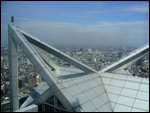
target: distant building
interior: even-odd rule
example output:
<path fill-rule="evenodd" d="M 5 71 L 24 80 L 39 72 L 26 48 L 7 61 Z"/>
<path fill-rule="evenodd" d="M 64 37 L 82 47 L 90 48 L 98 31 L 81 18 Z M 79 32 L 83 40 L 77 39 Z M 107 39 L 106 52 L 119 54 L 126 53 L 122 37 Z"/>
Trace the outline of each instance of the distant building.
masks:
<path fill-rule="evenodd" d="M 18 80 L 18 84 L 19 88 L 22 88 L 24 86 L 23 79 L 21 78 L 19 79 Z"/>
<path fill-rule="evenodd" d="M 136 63 L 136 66 L 138 66 L 142 65 L 143 60 L 142 59 L 138 59 L 140 60 L 136 61 L 135 65 Z"/>
<path fill-rule="evenodd" d="M 97 59 L 95 57 L 94 60 L 95 64 L 97 61 Z"/>
<path fill-rule="evenodd" d="M 38 75 L 36 75 L 36 85 L 40 84 L 41 82 L 41 77 Z"/>
<path fill-rule="evenodd" d="M 121 50 L 118 54 L 118 58 L 121 58 L 122 56 L 122 52 Z"/>
<path fill-rule="evenodd" d="M 2 90 L 1 95 L 5 95 L 5 90 L 6 88 L 4 83 L 2 86 L 1 84 L 1 92 Z"/>
<path fill-rule="evenodd" d="M 90 49 L 88 49 L 88 52 L 91 53 L 93 51 Z"/>

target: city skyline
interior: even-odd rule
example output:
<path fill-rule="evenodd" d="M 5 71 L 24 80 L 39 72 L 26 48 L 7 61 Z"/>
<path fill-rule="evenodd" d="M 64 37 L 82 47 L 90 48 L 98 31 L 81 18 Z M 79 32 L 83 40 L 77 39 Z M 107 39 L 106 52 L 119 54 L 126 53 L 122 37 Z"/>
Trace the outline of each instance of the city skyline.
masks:
<path fill-rule="evenodd" d="M 120 51 L 113 51 L 112 55 L 111 53 L 106 51 L 102 52 L 94 51 L 92 56 L 92 48 L 90 51 L 89 49 L 83 54 L 80 52 L 73 52 L 74 54 L 71 53 L 70 56 L 66 54 L 36 38 L 21 30 L 17 29 L 13 25 L 9 25 L 9 50 L 4 49 L 4 51 L 8 52 L 9 68 L 5 65 L 7 56 L 1 57 L 1 60 L 3 60 L 3 64 L 4 81 L 8 71 L 9 71 L 10 100 L 10 110 L 15 111 L 26 110 L 27 106 L 32 112 L 31 104 L 35 104 L 35 108 L 41 108 L 39 104 L 43 104 L 43 101 L 48 102 L 48 106 L 50 104 L 54 105 L 54 112 L 55 110 L 55 103 L 50 103 L 46 100 L 54 96 L 58 99 L 63 106 L 64 110 L 71 111 L 109 111 L 113 112 L 118 111 L 149 111 L 148 104 L 149 104 L 149 100 L 148 96 L 149 92 L 149 87 L 148 89 L 149 82 L 147 78 L 144 77 L 149 77 L 149 66 L 148 57 L 143 61 L 139 64 L 144 64 L 144 69 L 133 67 L 129 68 L 129 71 L 126 70 L 127 67 L 140 59 L 144 56 L 149 52 L 149 44 L 143 46 L 131 52 L 128 56 L 124 57 L 116 62 L 113 61 L 121 57 Z M 26 65 L 29 60 L 35 66 L 37 76 L 38 72 L 45 82 L 45 84 L 41 83 L 35 88 L 34 88 L 25 102 L 24 102 L 19 109 L 18 91 L 20 91 L 18 88 L 18 77 L 22 72 L 22 75 L 31 75 L 25 70 L 30 69 L 31 65 L 29 66 Z M 23 58 L 18 58 L 17 49 L 15 45 L 20 45 L 21 48 L 27 56 L 28 60 L 23 56 Z M 19 71 L 17 64 L 18 59 L 20 59 L 23 67 L 24 68 Z M 5 88 L 7 91 L 7 84 L 4 83 L 3 92 L 5 94 Z M 6 102 L 9 98 L 4 95 L 1 95 Z M 114 100 L 112 93 L 116 94 L 118 99 Z M 48 111 L 51 109 L 46 109 L 42 107 L 41 111 Z M 32 84 L 30 80 L 28 82 L 32 87 L 34 79 L 32 82 Z M 134 94 L 128 94 L 129 90 L 133 92 L 134 90 Z M 23 97 L 25 89 L 20 93 Z M 99 72 L 92 68 L 101 69 Z M 132 69 L 136 70 L 135 71 L 132 77 Z M 59 61 L 58 65 L 55 65 L 55 61 Z M 8 109 L 4 108 L 3 111 L 8 111 Z M 143 78 L 133 76 L 141 76 L 141 74 Z M 145 74 L 140 73 L 142 70 Z M 34 110 L 39 112 L 39 109 Z M 82 61 L 78 61 L 79 58 Z M 109 79 L 112 82 L 108 82 Z M 38 106 L 36 102 L 39 102 Z M 23 85 L 20 84 L 21 88 Z M 80 55 L 85 55 L 83 57 Z M 28 67 L 26 69 L 25 65 Z M 34 78 L 36 76 L 31 76 Z M 117 92 L 120 90 L 122 92 Z M 100 58 L 104 58 L 103 60 Z M 20 74 L 17 72 L 21 72 Z M 109 63 L 114 62 L 111 64 Z M 53 58 L 56 57 L 56 59 Z M 84 59 L 87 58 L 87 60 Z"/>
<path fill-rule="evenodd" d="M 5 2 L 3 1 L 1 5 L 2 6 L 1 21 L 1 31 L 2 33 L 1 38 L 1 44 L 7 44 L 7 26 L 10 22 L 10 17 L 13 15 L 15 18 L 15 25 L 28 32 L 32 35 L 32 34 L 45 42 L 49 44 L 56 45 L 89 45 L 104 46 L 102 45 L 111 46 L 140 46 L 149 42 L 149 6 L 149 2 L 144 1 L 136 2 L 135 1 L 131 2 L 98 2 L 94 1 L 86 2 L 74 2 L 76 1 L 70 2 L 29 2 Z"/>

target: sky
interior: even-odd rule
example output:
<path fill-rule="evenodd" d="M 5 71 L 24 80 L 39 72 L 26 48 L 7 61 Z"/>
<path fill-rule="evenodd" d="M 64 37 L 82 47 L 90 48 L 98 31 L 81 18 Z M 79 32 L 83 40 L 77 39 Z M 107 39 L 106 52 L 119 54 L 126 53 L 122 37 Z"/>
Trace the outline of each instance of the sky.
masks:
<path fill-rule="evenodd" d="M 1 45 L 7 45 L 8 37 L 7 25 L 10 24 L 10 19 L 12 15 L 15 19 L 15 26 L 19 26 L 19 28 L 30 34 L 47 43 L 53 45 L 60 45 L 91 46 L 141 46 L 149 42 L 149 2 L 147 1 L 108 1 L 65 1 L 1 1 Z"/>

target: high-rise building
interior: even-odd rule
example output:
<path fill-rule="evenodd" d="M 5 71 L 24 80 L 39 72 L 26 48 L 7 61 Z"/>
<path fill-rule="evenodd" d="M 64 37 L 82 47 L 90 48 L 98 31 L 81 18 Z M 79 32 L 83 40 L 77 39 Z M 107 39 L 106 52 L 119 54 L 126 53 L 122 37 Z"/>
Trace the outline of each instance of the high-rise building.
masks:
<path fill-rule="evenodd" d="M 118 54 L 118 58 L 120 59 L 121 58 L 123 53 L 122 52 L 121 50 Z"/>
<path fill-rule="evenodd" d="M 142 59 L 138 59 L 140 60 L 136 61 L 136 66 L 138 66 L 142 65 L 143 60 Z"/>
<path fill-rule="evenodd" d="M 39 74 L 37 74 L 36 77 L 36 83 L 38 86 L 41 82 L 41 78 Z"/>
<path fill-rule="evenodd" d="M 123 70 L 126 66 L 130 65 L 143 56 L 149 52 L 149 45 L 147 44 L 127 56 L 99 71 L 99 72 L 69 56 L 61 52 L 57 49 L 41 41 L 19 29 L 15 28 L 15 26 L 9 25 L 9 46 L 10 82 L 10 86 L 11 90 L 10 94 L 11 108 L 12 111 L 38 111 L 37 106 L 45 111 L 51 111 L 49 110 L 60 111 L 67 111 L 84 112 L 88 111 L 95 112 L 105 112 L 132 111 L 149 111 L 149 80 L 141 78 L 136 78 L 125 73 L 125 70 Z M 17 57 L 16 44 L 20 46 L 28 55 L 30 60 L 43 78 L 45 82 L 40 83 L 37 88 L 34 88 L 30 95 L 25 102 L 21 105 L 19 110 L 18 95 L 18 90 L 17 75 Z M 53 67 L 52 65 L 43 55 L 44 52 L 54 55 L 56 57 L 70 64 L 70 66 L 66 67 L 61 66 L 57 67 Z M 28 79 L 29 83 L 34 84 L 35 74 L 30 74 Z M 50 67 L 55 68 L 52 71 Z M 40 51 L 42 50 L 45 52 Z"/>

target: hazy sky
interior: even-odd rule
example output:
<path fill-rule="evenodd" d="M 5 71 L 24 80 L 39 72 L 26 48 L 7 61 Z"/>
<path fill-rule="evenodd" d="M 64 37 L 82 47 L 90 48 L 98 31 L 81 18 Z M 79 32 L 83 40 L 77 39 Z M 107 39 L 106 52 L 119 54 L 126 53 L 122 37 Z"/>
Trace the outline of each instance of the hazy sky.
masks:
<path fill-rule="evenodd" d="M 54 2 L 46 2 L 14 1 L 13 2 L 9 1 L 6 2 L 2 1 L 1 4 L 1 41 L 2 45 L 6 44 L 8 36 L 7 35 L 7 26 L 10 22 L 10 19 L 12 15 L 15 17 L 15 25 L 19 27 L 30 34 L 49 44 L 66 45 L 91 45 L 122 46 L 140 46 L 149 42 L 149 2 L 143 1 L 137 1 L 139 2 L 133 1 L 134 2 L 128 1 L 112 2 L 92 1 L 80 2 L 72 1 L 68 2 L 66 1 L 62 2 L 58 1 Z"/>

